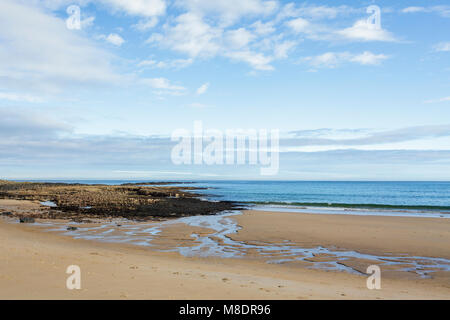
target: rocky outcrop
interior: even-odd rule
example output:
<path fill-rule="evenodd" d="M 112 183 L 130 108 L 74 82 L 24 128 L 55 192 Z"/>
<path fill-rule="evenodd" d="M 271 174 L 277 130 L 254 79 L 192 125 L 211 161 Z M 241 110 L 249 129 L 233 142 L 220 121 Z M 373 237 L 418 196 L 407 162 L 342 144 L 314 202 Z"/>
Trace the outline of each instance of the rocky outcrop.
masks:
<path fill-rule="evenodd" d="M 221 211 L 235 209 L 236 205 L 227 201 L 211 202 L 198 199 L 198 194 L 194 193 L 195 188 L 189 186 L 175 187 L 168 185 L 163 185 L 156 186 L 150 183 L 119 185 L 89 185 L 79 184 L 16 182 L 0 181 L 0 199 L 30 200 L 51 203 L 56 206 L 48 207 L 45 213 L 40 214 L 39 218 L 69 218 L 73 220 L 80 220 L 103 217 L 122 217 L 135 219 L 164 218 L 198 215 L 208 215 L 217 213 Z"/>

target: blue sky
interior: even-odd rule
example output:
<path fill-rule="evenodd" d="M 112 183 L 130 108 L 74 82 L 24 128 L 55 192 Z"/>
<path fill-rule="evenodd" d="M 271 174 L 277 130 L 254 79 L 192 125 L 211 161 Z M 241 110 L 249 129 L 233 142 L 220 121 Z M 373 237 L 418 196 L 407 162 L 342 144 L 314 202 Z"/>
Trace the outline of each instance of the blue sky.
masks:
<path fill-rule="evenodd" d="M 328 180 L 450 180 L 450 6 L 444 1 L 331 1 L 197 0 L 42 0 L 1 0 L 0 12 L 0 178 L 35 178 L 186 179 L 261 179 L 258 168 L 250 166 L 176 166 L 170 161 L 171 133 L 178 128 L 192 129 L 194 121 L 199 120 L 209 129 L 280 129 L 280 172 L 271 179 Z M 68 8 L 72 4 L 80 7 L 81 30 L 67 28 Z M 371 4 L 381 8 L 381 28 L 371 28 L 367 22 Z"/>

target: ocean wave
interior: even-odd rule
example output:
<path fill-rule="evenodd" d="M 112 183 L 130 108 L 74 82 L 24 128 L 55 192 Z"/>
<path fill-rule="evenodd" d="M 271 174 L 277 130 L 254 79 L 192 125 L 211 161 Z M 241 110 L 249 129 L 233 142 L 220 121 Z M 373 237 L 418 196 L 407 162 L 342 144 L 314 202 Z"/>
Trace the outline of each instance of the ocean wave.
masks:
<path fill-rule="evenodd" d="M 278 206 L 301 207 L 308 208 L 313 207 L 322 208 L 326 207 L 327 208 L 355 209 L 374 209 L 397 210 L 409 210 L 438 211 L 448 213 L 450 213 L 450 206 L 442 206 L 420 205 L 398 205 L 376 204 L 366 204 L 344 203 L 333 203 L 311 202 L 288 202 L 266 201 L 249 201 L 244 203 L 251 205 L 274 205 Z"/>

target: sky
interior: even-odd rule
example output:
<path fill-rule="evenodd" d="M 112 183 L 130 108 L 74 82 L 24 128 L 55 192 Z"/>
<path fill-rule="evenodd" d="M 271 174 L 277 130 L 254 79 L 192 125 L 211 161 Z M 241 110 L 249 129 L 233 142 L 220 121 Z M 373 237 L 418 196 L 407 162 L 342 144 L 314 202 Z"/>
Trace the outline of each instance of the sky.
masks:
<path fill-rule="evenodd" d="M 0 179 L 137 179 L 160 180 L 257 179 L 301 180 L 450 180 L 450 6 L 444 1 L 324 1 L 232 0 L 1 0 L 0 5 Z M 175 143 L 171 138 L 174 131 L 182 129 L 193 131 L 195 121 L 201 121 L 204 128 L 223 132 L 234 129 L 280 130 L 279 171 L 273 176 L 261 176 L 258 165 L 176 165 L 170 157 Z"/>

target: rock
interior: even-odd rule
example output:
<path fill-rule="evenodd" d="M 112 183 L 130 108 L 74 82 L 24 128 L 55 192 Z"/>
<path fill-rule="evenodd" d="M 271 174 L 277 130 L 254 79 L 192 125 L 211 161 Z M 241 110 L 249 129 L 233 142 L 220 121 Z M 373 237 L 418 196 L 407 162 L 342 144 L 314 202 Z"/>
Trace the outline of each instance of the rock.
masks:
<path fill-rule="evenodd" d="M 72 221 L 76 223 L 92 223 L 92 220 L 79 218 L 73 218 Z"/>
<path fill-rule="evenodd" d="M 70 226 L 66 228 L 68 229 L 66 230 L 70 231 L 74 231 L 78 229 L 77 227 Z"/>
<path fill-rule="evenodd" d="M 45 219 L 51 218 L 68 219 L 78 222 L 89 223 L 84 218 L 104 219 L 110 217 L 116 218 L 139 219 L 177 217 L 199 215 L 211 215 L 223 211 L 240 209 L 236 204 L 224 201 L 214 202 L 203 201 L 197 198 L 199 194 L 183 191 L 186 189 L 195 191 L 195 187 L 154 186 L 142 187 L 138 185 L 89 185 L 77 184 L 25 182 L 8 182 L 0 181 L 0 192 L 3 198 L 20 200 L 41 201 L 50 199 L 57 204 L 57 208 L 48 207 L 48 212 L 33 213 L 33 217 Z"/>
<path fill-rule="evenodd" d="M 19 219 L 20 223 L 34 223 L 35 221 L 35 219 L 31 217 L 23 217 Z"/>
<path fill-rule="evenodd" d="M 6 216 L 11 216 L 12 214 L 12 212 L 2 212 L 1 215 Z"/>

